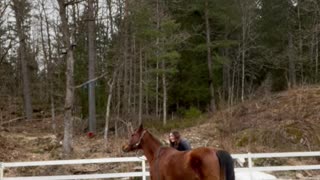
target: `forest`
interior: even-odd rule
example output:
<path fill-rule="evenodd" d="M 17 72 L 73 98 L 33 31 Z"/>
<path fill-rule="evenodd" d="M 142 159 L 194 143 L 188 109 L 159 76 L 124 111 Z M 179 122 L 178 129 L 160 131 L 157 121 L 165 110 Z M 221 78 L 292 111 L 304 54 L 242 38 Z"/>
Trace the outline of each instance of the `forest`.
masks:
<path fill-rule="evenodd" d="M 55 116 L 63 113 L 64 121 L 64 135 L 63 146 L 66 153 L 71 151 L 73 120 L 76 116 L 88 124 L 88 132 L 104 131 L 105 139 L 111 127 L 116 128 L 123 123 L 139 124 L 145 121 L 152 121 L 164 126 L 171 120 L 208 112 L 212 117 L 219 110 L 256 97 L 305 85 L 316 85 L 319 80 L 319 55 L 320 9 L 318 0 L 161 0 L 0 0 L 0 111 L 4 112 L 10 104 L 15 104 L 15 117 L 22 117 L 28 120 L 34 118 L 40 113 L 52 118 L 52 128 L 56 129 Z M 1 115 L 1 121 L 11 118 Z"/>

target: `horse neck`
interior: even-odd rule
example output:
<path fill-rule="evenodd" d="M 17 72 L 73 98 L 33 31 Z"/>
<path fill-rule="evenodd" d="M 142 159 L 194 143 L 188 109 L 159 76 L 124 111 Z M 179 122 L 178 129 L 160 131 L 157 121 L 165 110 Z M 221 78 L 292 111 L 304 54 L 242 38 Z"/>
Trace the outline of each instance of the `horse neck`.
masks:
<path fill-rule="evenodd" d="M 150 163 L 152 163 L 155 158 L 156 154 L 158 150 L 161 146 L 161 143 L 152 135 L 148 132 L 147 132 L 143 138 L 143 141 L 141 143 L 142 150 L 143 150 L 145 155 L 149 162 Z"/>

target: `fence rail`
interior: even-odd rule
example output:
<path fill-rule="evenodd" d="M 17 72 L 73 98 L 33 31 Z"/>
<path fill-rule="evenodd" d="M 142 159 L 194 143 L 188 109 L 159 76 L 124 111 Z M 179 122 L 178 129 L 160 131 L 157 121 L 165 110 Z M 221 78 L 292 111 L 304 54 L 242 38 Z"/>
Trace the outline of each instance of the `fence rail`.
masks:
<path fill-rule="evenodd" d="M 88 179 L 111 178 L 140 177 L 141 177 L 145 180 L 148 175 L 149 177 L 149 172 L 146 171 L 146 161 L 145 157 L 123 157 L 119 158 L 112 158 L 90 159 L 66 160 L 45 161 L 23 162 L 0 162 L 0 180 L 44 180 L 42 179 L 51 180 L 59 180 L 82 179 Z M 142 171 L 140 172 L 111 173 L 101 174 L 70 175 L 49 176 L 15 177 L 5 177 L 4 170 L 6 168 L 28 167 L 35 166 L 41 166 L 64 165 L 86 164 L 109 163 L 123 163 L 125 162 L 140 162 L 142 167 Z M 236 168 L 235 169 L 236 172 L 247 172 L 251 173 L 257 171 L 280 171 L 303 170 L 320 170 L 320 164 L 316 165 L 283 166 L 256 167 L 254 167 L 253 163 L 253 159 L 264 158 L 274 158 L 297 157 L 320 157 L 320 151 L 313 152 L 298 152 L 276 153 L 259 153 L 235 154 L 231 154 L 234 159 L 242 158 L 246 159 L 248 163 L 248 167 Z"/>

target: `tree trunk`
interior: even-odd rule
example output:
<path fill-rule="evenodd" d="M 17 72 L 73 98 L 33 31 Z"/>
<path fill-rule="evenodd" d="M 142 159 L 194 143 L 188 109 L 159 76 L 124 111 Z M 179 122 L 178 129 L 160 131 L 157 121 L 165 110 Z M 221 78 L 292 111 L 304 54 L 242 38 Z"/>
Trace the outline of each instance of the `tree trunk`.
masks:
<path fill-rule="evenodd" d="M 142 122 L 142 110 L 143 94 L 143 84 L 142 80 L 143 82 L 142 76 L 143 78 L 143 71 L 142 66 L 143 68 L 142 62 L 143 64 L 142 59 L 142 50 L 140 45 L 139 54 L 139 71 L 140 69 L 139 74 L 139 109 L 138 124 L 141 124 Z"/>
<path fill-rule="evenodd" d="M 116 112 L 117 116 L 116 114 L 115 129 L 115 136 L 118 137 L 118 131 L 117 124 L 118 126 L 117 122 L 118 122 L 120 118 L 121 106 L 121 81 L 120 81 L 122 77 L 121 78 L 122 74 L 122 72 L 120 69 L 119 72 L 118 76 L 120 76 L 117 79 L 117 99 L 115 103 L 116 105 Z"/>
<path fill-rule="evenodd" d="M 167 123 L 167 88 L 166 77 L 165 68 L 166 68 L 165 64 L 165 60 L 163 58 L 162 63 L 162 72 L 163 70 L 162 78 L 163 94 L 163 125 L 165 126 Z"/>
<path fill-rule="evenodd" d="M 44 13 L 40 12 L 40 31 L 41 43 L 42 49 L 44 60 L 44 67 L 46 70 L 45 79 L 46 79 L 45 83 L 46 85 L 45 89 L 49 90 L 50 91 L 50 87 L 49 70 L 49 61 L 47 49 L 45 43 L 44 37 L 43 20 L 43 14 Z M 50 92 L 47 92 L 45 98 L 47 103 L 51 101 L 50 96 Z M 43 0 L 41 3 L 42 7 L 44 7 Z M 44 11 L 45 11 L 45 8 L 41 9 Z"/>
<path fill-rule="evenodd" d="M 317 31 L 317 33 L 315 35 L 316 39 L 315 50 L 315 82 L 318 83 L 319 69 L 319 59 L 318 61 L 319 57 L 319 39 L 318 30 Z M 316 30 L 317 29 L 319 28 L 317 26 Z"/>
<path fill-rule="evenodd" d="M 69 156 L 72 150 L 73 132 L 73 114 L 72 116 L 74 97 L 74 87 L 73 89 L 74 82 L 73 78 L 74 70 L 74 57 L 73 50 L 69 50 L 67 53 L 67 68 L 66 77 L 67 75 L 66 82 L 66 93 L 64 109 L 64 135 L 63 146 L 64 152 L 67 157 Z"/>
<path fill-rule="evenodd" d="M 28 120 L 32 119 L 32 111 L 33 113 L 32 106 L 31 96 L 30 83 L 29 74 L 27 58 L 26 57 L 27 52 L 26 51 L 27 46 L 26 43 L 26 38 L 24 26 L 23 27 L 24 21 L 24 17 L 27 15 L 23 14 L 25 10 L 23 10 L 27 4 L 24 0 L 12 0 L 13 4 L 12 7 L 14 11 L 16 19 L 16 26 L 19 40 L 20 44 L 19 49 L 19 54 L 18 54 L 21 64 L 21 71 L 23 86 L 24 107 L 26 117 Z"/>
<path fill-rule="evenodd" d="M 137 114 L 137 95 L 136 91 L 137 79 L 138 70 L 136 60 L 137 59 L 136 56 L 136 38 L 134 35 L 133 40 L 133 59 L 135 60 L 133 64 L 133 113 L 136 114 Z"/>
<path fill-rule="evenodd" d="M 245 63 L 246 47 L 246 36 L 247 32 L 246 31 L 247 27 L 246 22 L 246 18 L 247 18 L 245 14 L 246 13 L 244 8 L 242 8 L 243 10 L 242 18 L 242 42 L 241 55 L 241 59 L 242 63 L 241 64 L 242 66 L 241 71 L 242 69 L 241 82 L 241 100 L 243 103 L 244 99 L 245 83 Z"/>
<path fill-rule="evenodd" d="M 159 111 L 160 113 L 159 106 L 159 71 L 158 73 L 159 67 L 159 60 L 157 57 L 156 68 L 156 72 L 157 70 L 156 75 L 156 117 L 160 119 L 160 115 Z"/>
<path fill-rule="evenodd" d="M 46 12 L 45 3 L 43 0 L 41 3 L 42 9 L 44 14 L 41 13 L 40 18 L 40 29 L 42 45 L 44 57 L 46 63 L 47 73 L 47 80 L 49 84 L 48 89 L 50 105 L 51 105 L 51 117 L 52 129 L 55 134 L 56 132 L 55 112 L 54 100 L 53 93 L 53 80 L 52 57 L 52 53 L 51 44 L 50 31 L 48 19 Z M 47 40 L 48 50 L 47 49 L 45 45 L 45 40 L 43 32 L 43 17 L 41 16 L 44 16 L 44 18 L 46 25 Z"/>
<path fill-rule="evenodd" d="M 160 49 L 159 42 L 159 37 L 157 37 L 156 40 L 156 71 L 156 116 L 158 119 L 160 115 L 159 110 L 159 71 L 158 73 L 159 67 L 159 53 Z M 160 15 L 160 5 L 159 0 L 157 0 L 156 4 L 157 22 L 157 30 L 160 31 L 160 20 L 161 22 Z"/>
<path fill-rule="evenodd" d="M 304 71 L 302 59 L 303 53 L 303 43 L 302 30 L 302 26 L 300 10 L 301 7 L 300 7 L 301 2 L 298 0 L 297 1 L 297 9 L 298 13 L 297 11 L 298 19 L 298 31 L 299 45 L 299 49 L 298 54 L 299 52 L 298 59 L 299 64 L 301 64 L 301 68 L 300 70 L 301 76 L 301 80 L 303 83 L 304 77 Z"/>
<path fill-rule="evenodd" d="M 232 68 L 233 66 L 232 71 L 231 88 L 229 89 L 229 93 L 230 101 L 229 105 L 232 106 L 234 105 L 234 100 L 236 97 L 235 92 L 236 94 L 236 72 L 238 59 L 236 59 L 235 63 L 232 64 Z"/>
<path fill-rule="evenodd" d="M 145 90 L 144 93 L 145 110 L 145 115 L 148 116 L 150 111 L 149 108 L 149 96 L 148 92 L 149 92 L 147 84 L 151 83 L 150 82 L 150 76 L 149 78 L 148 73 L 143 73 L 145 74 L 143 78 L 144 80 L 142 81 L 146 83 L 143 83 L 143 89 Z M 144 56 L 143 56 L 145 60 L 144 61 L 144 65 L 143 70 L 144 68 L 143 72 L 147 72 L 148 70 L 148 63 L 146 59 L 147 58 L 145 53 L 144 52 Z"/>
<path fill-rule="evenodd" d="M 51 114 L 52 128 L 54 133 L 56 133 L 56 129 L 55 112 L 55 107 L 53 91 L 54 91 L 53 82 L 54 78 L 53 69 L 52 50 L 51 43 L 50 32 L 48 16 L 47 17 L 46 11 L 44 10 L 45 16 L 46 28 L 47 34 L 48 52 L 48 56 L 49 60 L 48 65 L 48 70 L 49 86 L 50 89 L 49 90 L 51 106 Z M 44 5 L 43 4 L 43 10 L 44 8 L 45 10 Z"/>
<path fill-rule="evenodd" d="M 129 58 L 128 67 L 128 72 L 129 70 L 128 75 L 129 73 L 128 80 L 128 110 L 129 114 L 133 114 L 132 108 L 133 110 L 132 103 L 132 99 L 133 91 L 132 93 L 133 89 L 132 87 L 133 85 L 133 57 L 131 58 Z M 131 52 L 133 52 L 133 46 L 131 46 Z"/>
<path fill-rule="evenodd" d="M 315 83 L 318 83 L 319 73 L 318 74 L 319 68 L 319 59 L 318 61 L 319 57 L 319 22 L 318 17 L 319 19 L 318 13 L 319 13 L 317 10 L 316 15 L 315 32 L 314 31 L 315 41 Z"/>
<path fill-rule="evenodd" d="M 128 13 L 129 0 L 125 0 L 125 8 L 124 22 L 123 35 L 122 37 L 124 41 L 123 50 L 123 57 L 124 57 L 123 61 L 126 63 L 124 63 L 123 86 L 123 101 L 122 99 L 123 105 L 123 112 L 126 114 L 124 115 L 128 115 L 129 110 L 128 105 L 128 66 L 127 61 L 128 63 L 128 58 L 129 40 L 128 36 L 129 32 L 128 27 L 129 29 L 128 17 L 129 11 Z"/>
<path fill-rule="evenodd" d="M 88 0 L 88 50 L 89 48 L 88 54 L 89 60 L 88 58 L 89 63 L 88 72 L 89 80 L 94 79 L 95 77 L 95 72 L 96 52 L 96 45 L 95 41 L 96 37 L 95 30 L 95 18 L 94 11 L 95 13 L 94 6 L 94 0 Z M 89 131 L 95 134 L 96 132 L 96 117 L 95 96 L 95 81 L 93 81 L 89 83 L 88 93 L 89 103 Z"/>
<path fill-rule="evenodd" d="M 230 65 L 231 65 L 233 64 L 227 61 L 223 63 L 223 95 L 224 101 L 225 99 L 228 103 L 230 97 L 229 90 L 231 86 L 230 83 L 231 82 L 230 79 Z M 224 50 L 224 57 L 229 57 L 229 52 L 228 48 Z"/>
<path fill-rule="evenodd" d="M 310 46 L 309 51 L 309 58 L 310 56 L 309 61 L 310 59 L 309 65 L 310 63 L 309 67 L 312 73 L 311 74 L 315 73 L 314 72 L 313 66 L 315 58 L 314 60 L 314 58 L 316 41 L 315 42 L 316 36 L 316 24 L 317 18 L 315 14 L 315 17 L 313 19 L 313 25 L 310 32 L 312 34 L 310 43 L 309 48 Z M 315 77 L 310 76 L 311 80 L 315 82 Z"/>
<path fill-rule="evenodd" d="M 106 108 L 105 123 L 104 138 L 107 145 L 108 141 L 108 132 L 109 128 L 110 114 L 110 109 L 111 103 L 113 92 L 114 79 L 112 79 L 112 81 L 111 79 L 109 83 L 108 81 L 108 88 L 109 86 L 108 95 Z M 114 78 L 113 76 L 112 78 Z"/>
<path fill-rule="evenodd" d="M 250 22 L 251 18 L 252 4 L 254 2 L 248 1 L 243 1 L 239 0 L 239 5 L 241 9 L 241 24 L 242 28 L 241 43 L 241 48 L 238 49 L 241 50 L 241 101 L 243 102 L 245 97 L 246 83 L 245 79 L 246 75 L 246 62 L 247 50 L 249 46 L 248 44 L 250 32 Z"/>
<path fill-rule="evenodd" d="M 210 28 L 209 20 L 208 7 L 208 0 L 205 0 L 205 17 L 206 35 L 207 55 L 208 70 L 209 78 L 209 82 L 210 100 L 210 106 L 209 111 L 212 113 L 214 113 L 216 109 L 215 103 L 214 90 L 213 80 L 212 63 L 211 45 Z"/>
<path fill-rule="evenodd" d="M 162 72 L 163 70 L 162 77 L 162 81 L 163 97 L 163 123 L 164 127 L 167 123 L 167 98 L 168 100 L 167 93 L 167 86 L 166 77 L 165 68 L 166 68 L 164 60 L 162 60 Z"/>
<path fill-rule="evenodd" d="M 289 67 L 289 88 L 291 88 L 295 87 L 296 83 L 296 79 L 295 66 L 293 43 L 293 36 L 291 32 L 289 32 L 288 37 L 288 51 Z"/>
<path fill-rule="evenodd" d="M 73 117 L 72 113 L 74 105 L 73 106 L 74 100 L 74 55 L 73 48 L 70 42 L 70 35 L 68 22 L 67 20 L 66 5 L 64 0 L 57 0 L 60 8 L 59 9 L 59 13 L 61 20 L 62 25 L 61 26 L 63 38 L 63 44 L 67 51 L 66 58 L 67 56 L 66 78 L 66 92 L 64 110 L 64 133 L 63 146 L 64 156 L 69 157 L 71 153 L 72 149 L 73 133 Z"/>
<path fill-rule="evenodd" d="M 113 23 L 112 8 L 112 0 L 107 0 L 108 11 L 109 15 L 110 28 L 110 32 L 111 36 L 112 37 L 114 33 L 113 27 Z"/>

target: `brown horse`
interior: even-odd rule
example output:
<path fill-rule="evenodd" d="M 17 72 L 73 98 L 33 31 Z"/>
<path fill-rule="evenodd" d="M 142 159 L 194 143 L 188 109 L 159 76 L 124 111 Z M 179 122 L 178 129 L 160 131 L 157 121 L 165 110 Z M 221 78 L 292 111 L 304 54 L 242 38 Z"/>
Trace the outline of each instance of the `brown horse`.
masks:
<path fill-rule="evenodd" d="M 123 151 L 126 152 L 142 149 L 149 163 L 151 180 L 235 180 L 233 162 L 232 158 L 228 152 L 205 147 L 198 148 L 188 151 L 178 151 L 174 148 L 162 146 L 159 140 L 154 137 L 148 130 L 144 129 L 142 125 L 132 134 L 128 144 L 123 146 Z"/>

